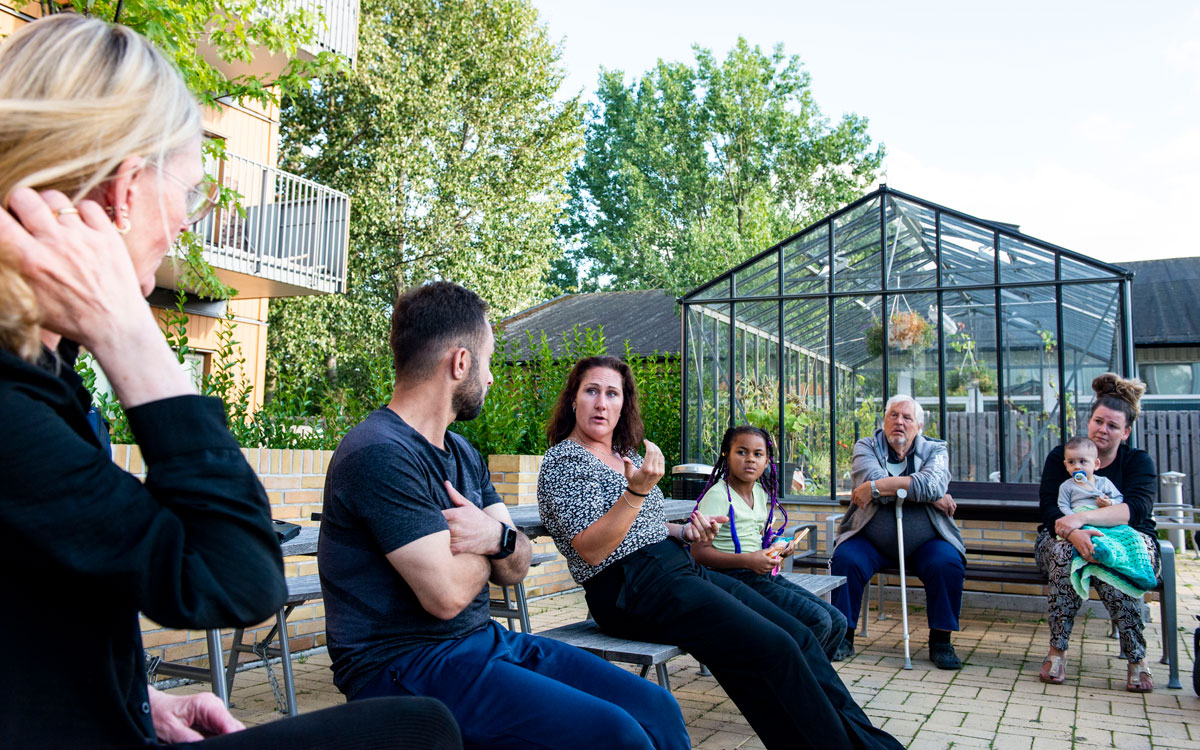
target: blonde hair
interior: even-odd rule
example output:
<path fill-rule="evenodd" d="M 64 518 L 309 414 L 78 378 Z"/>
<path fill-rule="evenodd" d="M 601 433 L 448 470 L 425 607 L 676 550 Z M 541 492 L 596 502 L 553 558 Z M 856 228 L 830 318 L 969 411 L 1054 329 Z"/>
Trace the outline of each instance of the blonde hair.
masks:
<path fill-rule="evenodd" d="M 14 189 L 61 190 L 75 204 L 107 179 L 124 159 L 137 154 L 155 167 L 201 134 L 201 112 L 176 69 L 144 38 L 128 28 L 70 13 L 61 13 L 32 22 L 12 35 L 0 47 L 0 203 L 6 208 Z M 32 290 L 19 274 L 12 259 L 0 256 L 0 346 L 29 359 L 36 358 L 38 309 Z"/>

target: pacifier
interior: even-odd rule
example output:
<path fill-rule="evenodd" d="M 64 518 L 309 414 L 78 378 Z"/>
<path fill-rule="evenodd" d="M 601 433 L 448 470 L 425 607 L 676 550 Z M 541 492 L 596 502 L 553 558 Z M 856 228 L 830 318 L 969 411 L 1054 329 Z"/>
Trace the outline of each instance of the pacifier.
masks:
<path fill-rule="evenodd" d="M 1074 481 L 1081 484 L 1085 483 L 1087 479 L 1087 476 L 1085 472 L 1081 470 L 1074 472 L 1073 477 Z"/>

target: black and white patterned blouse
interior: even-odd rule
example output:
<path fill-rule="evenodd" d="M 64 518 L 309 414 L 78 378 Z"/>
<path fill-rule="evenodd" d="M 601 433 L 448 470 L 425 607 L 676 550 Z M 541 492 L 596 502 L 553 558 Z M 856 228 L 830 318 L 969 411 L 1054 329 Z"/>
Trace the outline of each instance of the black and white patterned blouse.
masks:
<path fill-rule="evenodd" d="M 656 486 L 650 493 L 624 540 L 599 566 L 593 566 L 584 561 L 572 545 L 571 540 L 610 510 L 627 488 L 627 481 L 624 475 L 615 471 L 581 445 L 567 438 L 545 452 L 538 479 L 538 500 L 540 516 L 560 552 L 567 561 L 569 570 L 575 581 L 581 584 L 614 562 L 641 548 L 667 538 L 662 493 Z M 627 455 L 638 468 L 643 460 L 635 451 Z"/>

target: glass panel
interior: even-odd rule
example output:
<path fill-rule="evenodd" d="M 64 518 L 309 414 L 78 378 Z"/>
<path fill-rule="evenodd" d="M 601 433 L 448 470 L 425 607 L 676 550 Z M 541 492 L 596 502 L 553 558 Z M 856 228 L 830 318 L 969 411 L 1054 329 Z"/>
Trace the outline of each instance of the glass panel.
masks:
<path fill-rule="evenodd" d="M 779 417 L 780 392 L 779 383 L 779 337 L 778 302 L 754 302 L 737 304 L 736 328 L 746 339 L 746 358 L 744 366 L 734 373 L 734 405 L 733 424 L 750 424 L 764 429 L 771 435 L 774 446 L 780 445 Z M 781 451 L 776 447 L 777 461 Z"/>
<path fill-rule="evenodd" d="M 938 365 L 937 306 L 935 293 L 928 292 L 919 294 L 889 295 L 887 301 L 889 310 L 888 341 L 889 386 L 886 395 L 904 394 L 914 396 L 925 411 L 925 435 L 940 437 L 940 427 L 938 423 L 940 385 Z M 868 353 L 874 355 L 882 354 L 882 326 L 877 320 L 868 331 Z"/>
<path fill-rule="evenodd" d="M 879 290 L 882 282 L 882 274 L 880 264 L 880 199 L 876 197 L 865 204 L 844 214 L 834 222 L 834 250 L 835 256 L 834 285 L 835 291 L 850 291 Z"/>
<path fill-rule="evenodd" d="M 906 289 L 917 287 L 932 287 L 936 285 L 936 237 L 933 211 L 903 199 L 889 198 L 888 202 L 887 233 L 884 253 L 888 263 L 887 283 L 889 288 Z"/>
<path fill-rule="evenodd" d="M 828 498 L 831 474 L 830 433 L 830 384 L 828 333 L 828 298 L 786 302 L 784 311 L 785 331 L 785 353 L 787 377 L 784 390 L 785 436 L 781 474 L 786 493 Z"/>
<path fill-rule="evenodd" d="M 1061 442 L 1058 406 L 1058 368 L 1056 307 L 1053 287 L 1010 288 L 1001 291 L 1001 321 L 1004 351 L 1004 396 L 1003 401 L 1006 438 L 1006 479 L 1010 482 L 1039 482 L 1046 455 Z"/>
<path fill-rule="evenodd" d="M 947 441 L 952 475 L 956 481 L 1000 481 L 999 425 L 997 412 L 996 329 L 995 293 L 991 290 L 970 291 L 946 291 L 943 296 L 943 326 L 956 329 L 952 335 L 947 336 L 945 357 L 947 418 L 944 436 Z"/>
<path fill-rule="evenodd" d="M 869 354 L 866 341 L 868 330 L 879 317 L 882 299 L 878 296 L 866 297 L 845 297 L 836 299 L 834 315 L 834 358 L 839 378 L 835 411 L 837 445 L 836 480 L 836 495 L 846 499 L 853 488 L 850 473 L 853 445 L 859 438 L 872 435 L 878 424 L 883 401 L 882 377 L 882 354 Z"/>
<path fill-rule="evenodd" d="M 1061 257 L 1061 278 L 1065 280 L 1078 279 L 1110 279 L 1121 278 L 1120 276 L 1107 269 L 1065 256 Z"/>
<path fill-rule="evenodd" d="M 1190 395 L 1196 392 L 1194 370 L 1192 363 L 1156 363 L 1140 365 L 1140 376 L 1147 384 L 1146 395 Z"/>
<path fill-rule="evenodd" d="M 729 421 L 729 390 L 731 358 L 729 348 L 729 304 L 714 305 L 690 305 L 685 308 L 688 322 L 687 355 L 688 381 L 684 407 L 688 409 L 684 451 L 685 461 L 711 464 L 718 451 L 722 434 Z"/>
<path fill-rule="evenodd" d="M 763 258 L 735 274 L 734 285 L 736 299 L 759 296 L 778 296 L 779 285 L 778 280 L 779 275 L 778 252 L 772 252 Z"/>
<path fill-rule="evenodd" d="M 942 286 L 989 284 L 995 281 L 993 230 L 942 213 L 941 234 L 941 259 L 943 271 Z"/>
<path fill-rule="evenodd" d="M 1093 396 L 1091 381 L 1104 372 L 1120 372 L 1122 332 L 1119 317 L 1119 283 L 1094 284 L 1063 286 L 1063 342 L 1065 361 L 1065 392 L 1068 427 L 1072 435 L 1086 434 L 1087 411 Z"/>
<path fill-rule="evenodd" d="M 720 281 L 688 297 L 688 299 L 696 299 L 698 300 L 727 298 L 731 296 L 730 291 L 730 285 L 731 277 L 726 277 Z"/>
<path fill-rule="evenodd" d="M 1000 243 L 1001 283 L 1016 283 L 1047 280 L 1054 280 L 1055 269 L 1053 252 L 1011 236 L 1000 234 Z"/>
<path fill-rule="evenodd" d="M 823 223 L 785 245 L 783 249 L 784 255 L 784 290 L 786 294 L 824 293 L 829 290 L 829 223 Z"/>

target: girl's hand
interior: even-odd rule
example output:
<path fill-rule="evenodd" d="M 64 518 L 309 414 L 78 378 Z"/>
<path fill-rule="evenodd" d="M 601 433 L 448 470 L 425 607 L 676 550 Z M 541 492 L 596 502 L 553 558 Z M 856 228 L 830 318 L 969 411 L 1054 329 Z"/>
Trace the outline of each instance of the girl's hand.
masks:
<path fill-rule="evenodd" d="M 655 444 L 648 440 L 644 440 L 646 450 L 642 466 L 638 469 L 627 456 L 622 456 L 625 474 L 629 488 L 639 494 L 647 494 L 658 484 L 665 472 L 665 460 L 661 451 Z"/>
<path fill-rule="evenodd" d="M 769 555 L 767 550 L 761 549 L 750 552 L 742 552 L 741 556 L 745 562 L 744 567 L 756 574 L 760 575 L 769 574 L 773 569 L 779 565 L 779 560 Z"/>
<path fill-rule="evenodd" d="M 783 549 L 781 554 L 781 558 L 786 558 L 794 554 L 797 545 L 797 541 L 793 539 L 786 544 Z"/>

